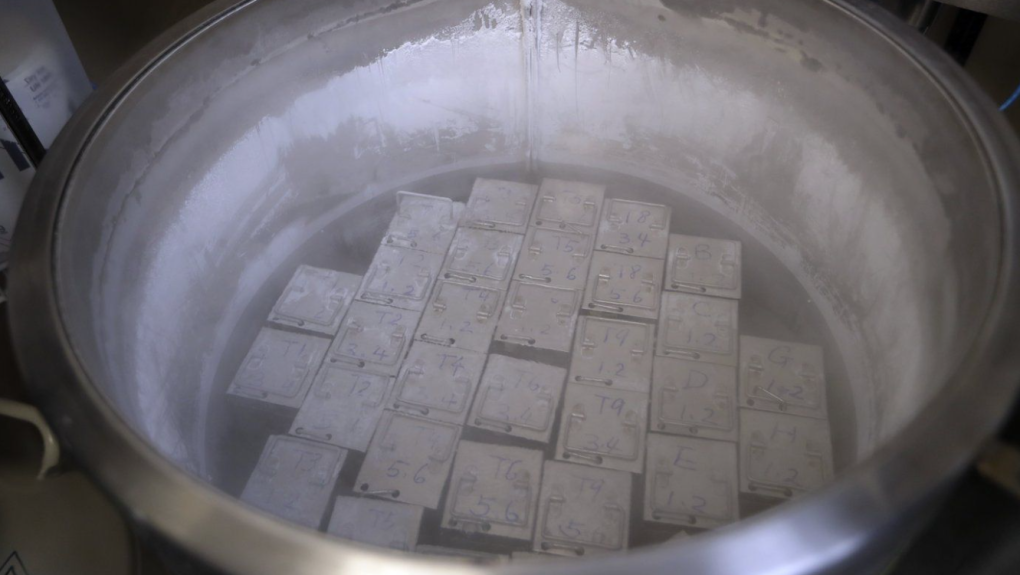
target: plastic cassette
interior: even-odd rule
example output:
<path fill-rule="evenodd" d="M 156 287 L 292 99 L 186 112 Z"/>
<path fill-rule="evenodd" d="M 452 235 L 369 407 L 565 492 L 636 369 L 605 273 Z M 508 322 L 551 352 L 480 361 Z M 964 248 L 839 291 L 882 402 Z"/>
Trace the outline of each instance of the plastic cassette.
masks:
<path fill-rule="evenodd" d="M 334 336 L 362 280 L 361 276 L 327 269 L 300 265 L 274 306 L 269 317 L 269 322 L 329 336 Z"/>
<path fill-rule="evenodd" d="M 331 445 L 283 435 L 275 435 L 269 437 L 259 460 L 240 497 L 242 501 L 283 518 L 314 529 L 318 530 L 347 453 L 346 450 Z"/>
<path fill-rule="evenodd" d="M 522 183 L 480 178 L 475 180 L 461 223 L 462 226 L 521 234 L 525 233 L 538 190 L 538 186 Z"/>
<path fill-rule="evenodd" d="M 289 432 L 293 435 L 324 442 L 357 451 L 365 452 L 383 410 L 393 380 L 390 376 L 354 371 L 327 363 L 319 370 L 311 389 L 293 422 Z"/>
<path fill-rule="evenodd" d="M 833 474 L 832 451 L 828 421 L 785 414 L 745 409 L 740 409 L 740 469 L 741 492 L 773 498 L 785 499 L 820 488 L 830 481 Z"/>
<path fill-rule="evenodd" d="M 737 362 L 738 326 L 738 302 L 733 300 L 670 292 L 663 293 L 663 302 L 658 330 L 657 355 L 735 366 Z"/>
<path fill-rule="evenodd" d="M 651 324 L 590 316 L 586 316 L 579 319 L 572 358 L 569 379 L 570 383 L 592 385 L 599 387 L 649 392 L 654 351 L 654 336 L 655 326 Z"/>
<path fill-rule="evenodd" d="M 673 234 L 669 238 L 669 246 L 665 286 L 667 290 L 685 292 L 702 295 L 740 299 L 741 295 L 741 243 L 737 241 L 706 238 Z"/>
<path fill-rule="evenodd" d="M 531 220 L 532 227 L 555 228 L 585 233 L 594 233 L 597 227 L 605 193 L 605 186 L 601 185 L 546 178 L 542 181 Z"/>
<path fill-rule="evenodd" d="M 460 228 L 457 232 L 442 268 L 442 279 L 469 283 L 474 285 L 505 289 L 511 278 L 523 241 L 523 236 L 499 231 L 467 228 Z"/>
<path fill-rule="evenodd" d="M 445 256 L 451 242 L 465 205 L 443 197 L 401 191 L 396 193 L 397 210 L 382 241 L 383 246 L 407 248 Z"/>
<path fill-rule="evenodd" d="M 696 528 L 714 528 L 736 521 L 738 517 L 738 491 L 737 446 L 733 443 L 688 437 L 667 436 L 653 433 L 649 435 L 645 475 L 644 520 Z"/>
<path fill-rule="evenodd" d="M 317 370 L 329 345 L 329 339 L 268 328 L 262 328 L 228 388 L 228 394 L 249 398 L 268 403 L 297 409 L 303 402 Z"/>
<path fill-rule="evenodd" d="M 440 498 L 447 480 L 460 436 L 461 426 L 428 420 L 402 413 L 386 410 L 382 416 L 356 480 L 355 488 L 358 493 L 420 506 L 438 510 Z"/>
<path fill-rule="evenodd" d="M 511 285 L 503 310 L 496 328 L 495 339 L 507 343 L 566 352 L 570 350 L 583 293 L 579 290 L 513 281 Z"/>
<path fill-rule="evenodd" d="M 338 366 L 346 366 L 367 372 L 395 376 L 407 351 L 420 318 L 421 312 L 398 309 L 381 305 L 355 301 L 345 317 L 338 334 L 329 349 L 326 362 Z"/>
<path fill-rule="evenodd" d="M 340 496 L 336 498 L 331 518 L 327 528 L 327 533 L 342 538 L 371 545 L 403 551 L 414 551 L 417 543 L 424 508 L 417 506 L 365 497 Z"/>
<path fill-rule="evenodd" d="M 484 374 L 468 419 L 469 425 L 535 441 L 549 442 L 566 375 L 566 369 L 496 354 L 491 354 L 488 359 Z"/>
<path fill-rule="evenodd" d="M 738 438 L 737 390 L 737 373 L 734 367 L 682 359 L 656 356 L 653 366 L 650 429 L 657 432 L 736 442 Z"/>
<path fill-rule="evenodd" d="M 740 396 L 742 405 L 749 408 L 826 419 L 827 415 L 826 390 L 822 347 L 748 336 L 741 336 L 740 341 Z"/>
<path fill-rule="evenodd" d="M 665 260 L 668 246 L 671 210 L 668 206 L 609 197 L 604 203 L 596 243 L 596 249 L 600 250 Z"/>
<path fill-rule="evenodd" d="M 424 312 L 414 339 L 434 344 L 481 352 L 487 351 L 493 336 L 505 296 L 505 291 L 496 288 L 476 285 L 464 281 L 441 280 L 436 287 L 429 304 Z"/>
<path fill-rule="evenodd" d="M 582 556 L 624 550 L 628 547 L 631 497 L 631 475 L 627 472 L 603 469 L 555 461 L 546 461 L 544 467 L 533 550 L 570 556 Z"/>
<path fill-rule="evenodd" d="M 443 263 L 442 255 L 401 248 L 382 246 L 377 251 L 363 281 L 357 297 L 361 301 L 416 311 L 423 310 Z"/>
<path fill-rule="evenodd" d="M 584 308 L 590 311 L 621 315 L 641 319 L 656 319 L 659 315 L 664 260 L 600 251 L 596 251 L 593 256 L 585 295 Z"/>
<path fill-rule="evenodd" d="M 443 527 L 469 532 L 531 541 L 535 522 L 544 453 L 538 450 L 462 441 L 456 454 L 442 522 Z"/>
<path fill-rule="evenodd" d="M 485 354 L 483 353 L 417 342 L 412 347 L 397 378 L 390 402 L 391 408 L 416 414 L 429 419 L 461 425 L 465 423 L 474 394 L 481 377 L 485 362 Z"/>
<path fill-rule="evenodd" d="M 565 394 L 555 459 L 587 465 L 640 473 L 643 468 L 649 399 L 646 393 L 568 384 Z"/>
<path fill-rule="evenodd" d="M 591 261 L 593 240 L 592 235 L 563 230 L 531 227 L 528 231 L 514 273 L 514 279 L 521 281 L 574 289 L 584 289 Z"/>

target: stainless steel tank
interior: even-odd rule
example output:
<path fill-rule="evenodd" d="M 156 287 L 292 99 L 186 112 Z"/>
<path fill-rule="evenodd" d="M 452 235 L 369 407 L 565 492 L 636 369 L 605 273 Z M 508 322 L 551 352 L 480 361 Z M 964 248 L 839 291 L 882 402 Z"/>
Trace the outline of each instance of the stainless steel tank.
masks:
<path fill-rule="evenodd" d="M 539 565 L 532 570 L 595 573 L 861 573 L 881 565 L 999 424 L 1014 397 L 1019 374 L 1018 142 L 983 93 L 933 45 L 865 2 L 828 0 L 586 0 L 453 0 L 431 1 L 221 0 L 188 19 L 139 54 L 94 96 L 58 138 L 26 201 L 15 240 L 9 301 L 18 354 L 33 393 L 67 448 L 146 529 L 200 563 L 228 573 L 450 572 L 481 569 L 351 545 L 265 516 L 229 498 L 231 438 L 223 437 L 216 402 L 244 350 L 231 343 L 234 332 L 258 328 L 251 311 L 285 282 L 283 263 L 324 252 L 341 262 L 365 261 L 386 224 L 393 191 L 431 178 L 438 189 L 470 180 L 445 174 L 573 172 L 650 181 L 697 214 L 733 226 L 792 279 L 764 270 L 747 290 L 779 306 L 773 312 L 797 324 L 799 309 L 812 309 L 829 332 L 828 351 L 842 369 L 830 400 L 839 475 L 830 487 L 718 531 L 620 554 Z"/>

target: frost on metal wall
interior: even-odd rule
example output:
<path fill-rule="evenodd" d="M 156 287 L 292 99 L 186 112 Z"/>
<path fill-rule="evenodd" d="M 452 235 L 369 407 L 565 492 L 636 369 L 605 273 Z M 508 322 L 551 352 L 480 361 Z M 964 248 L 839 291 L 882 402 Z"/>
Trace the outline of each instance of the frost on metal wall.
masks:
<path fill-rule="evenodd" d="M 770 113 L 758 95 L 747 93 L 709 65 L 700 65 L 692 52 L 681 48 L 693 39 L 678 39 L 664 32 L 654 13 L 671 14 L 670 10 L 657 5 L 645 5 L 648 25 L 637 24 L 632 17 L 615 15 L 619 2 L 587 2 L 581 10 L 567 2 L 551 1 L 543 3 L 539 50 L 538 95 L 542 105 L 537 108 L 541 155 L 554 161 L 580 159 L 604 168 L 608 164 L 641 166 L 651 173 L 676 174 L 688 180 L 685 169 L 695 169 L 703 178 L 715 171 L 725 173 L 724 169 L 700 158 L 724 158 L 753 143 L 754 130 Z M 585 73 L 562 74 L 563 65 Z"/>

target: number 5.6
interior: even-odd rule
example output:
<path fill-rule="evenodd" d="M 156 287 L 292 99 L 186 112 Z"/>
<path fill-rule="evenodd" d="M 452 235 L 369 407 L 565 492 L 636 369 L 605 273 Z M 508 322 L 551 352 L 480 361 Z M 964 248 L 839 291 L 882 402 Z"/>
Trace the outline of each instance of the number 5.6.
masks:
<path fill-rule="evenodd" d="M 386 476 L 392 478 L 400 477 L 405 475 L 404 471 L 401 467 L 408 465 L 408 462 L 400 460 L 394 460 L 391 464 L 386 471 Z"/>

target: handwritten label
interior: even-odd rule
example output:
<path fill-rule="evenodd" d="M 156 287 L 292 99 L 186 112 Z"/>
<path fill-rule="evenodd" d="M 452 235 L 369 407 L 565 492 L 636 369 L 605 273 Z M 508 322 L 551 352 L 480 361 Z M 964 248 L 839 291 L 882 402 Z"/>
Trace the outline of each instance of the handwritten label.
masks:
<path fill-rule="evenodd" d="M 604 216 L 599 228 L 596 245 L 597 249 L 660 259 L 665 258 L 668 245 L 668 233 L 670 217 L 670 209 L 663 205 L 645 203 L 619 199 L 608 199 L 604 211 Z"/>
<path fill-rule="evenodd" d="M 813 417 L 826 417 L 824 374 L 822 363 L 822 349 L 818 346 L 792 343 L 753 337 L 741 337 L 741 343 L 747 347 L 741 349 L 742 391 L 743 400 L 748 407 L 784 412 Z"/>
<path fill-rule="evenodd" d="M 530 215 L 537 191 L 537 187 L 527 184 L 478 178 L 475 182 L 467 206 L 467 212 L 464 219 L 467 226 L 523 233 Z"/>
<path fill-rule="evenodd" d="M 644 452 L 645 424 L 648 406 L 648 397 L 646 393 L 617 390 L 602 389 L 586 386 L 569 385 L 565 397 L 557 459 L 627 471 L 640 472 L 642 467 Z"/>
<path fill-rule="evenodd" d="M 324 513 L 347 452 L 337 447 L 286 436 L 270 436 L 254 472 L 249 479 L 241 496 L 241 500 L 279 516 L 307 526 L 317 527 Z"/>
<path fill-rule="evenodd" d="M 391 411 L 384 411 L 381 421 L 367 453 L 356 482 L 356 489 L 363 494 L 370 494 L 436 509 L 452 463 L 453 455 L 460 433 L 460 428 L 456 425 L 427 420 Z"/>
<path fill-rule="evenodd" d="M 542 520 L 536 535 L 536 550 L 542 551 L 584 553 L 623 549 L 627 547 L 631 478 L 629 474 L 619 471 L 594 469 L 568 463 L 552 461 L 545 464 L 540 509 Z"/>
<path fill-rule="evenodd" d="M 497 432 L 540 441 L 548 441 L 552 431 L 552 425 L 566 373 L 565 369 L 495 354 L 489 357 L 469 421 L 471 425 Z"/>
<path fill-rule="evenodd" d="M 327 364 L 319 371 L 308 397 L 298 412 L 291 427 L 290 434 L 360 451 L 366 450 L 370 439 L 384 407 L 384 399 L 389 390 L 391 377 L 351 371 Z"/>
<path fill-rule="evenodd" d="M 468 283 L 441 281 L 438 285 L 430 305 L 426 308 L 415 336 L 417 340 L 476 351 L 486 351 L 492 338 L 502 301 L 502 294 L 498 289 L 474 286 Z"/>
<path fill-rule="evenodd" d="M 522 539 L 530 539 L 543 456 L 541 451 L 464 441 L 460 443 L 451 478 L 451 490 L 443 522 L 444 526 L 471 532 L 478 532 Z"/>
<path fill-rule="evenodd" d="M 230 387 L 229 393 L 272 403 L 293 407 L 299 407 L 314 377 L 314 370 L 322 360 L 328 340 L 308 335 L 298 334 L 267 328 L 263 328 L 259 333 L 251 349 L 243 361 Z"/>
<path fill-rule="evenodd" d="M 517 259 L 523 240 L 520 235 L 501 232 L 466 228 L 459 228 L 454 238 L 443 275 L 443 279 L 491 280 L 500 284 L 510 279 L 511 271 Z"/>
<path fill-rule="evenodd" d="M 673 290 L 739 299 L 741 292 L 740 280 L 741 260 L 741 244 L 735 241 L 705 238 L 673 234 L 669 238 L 666 287 Z"/>
<path fill-rule="evenodd" d="M 551 179 L 544 179 L 541 185 L 534 217 L 532 223 L 539 227 L 593 227 L 598 220 L 605 191 L 605 186 Z"/>
<path fill-rule="evenodd" d="M 531 346 L 562 351 L 569 351 L 580 303 L 580 294 L 575 290 L 526 283 L 515 281 L 510 284 L 510 294 L 507 299 L 496 330 L 497 340 L 515 344 Z"/>
<path fill-rule="evenodd" d="M 462 424 L 466 420 L 468 403 L 480 379 L 485 357 L 480 353 L 417 342 L 410 351 L 399 376 L 397 386 L 398 391 L 393 407 L 399 409 L 407 409 L 426 417 L 448 422 Z"/>
<path fill-rule="evenodd" d="M 514 278 L 523 281 L 577 289 L 582 288 L 586 280 L 590 262 L 592 237 L 586 234 L 567 232 L 554 229 L 530 228 L 525 239 L 525 249 L 518 261 L 514 273 Z"/>
<path fill-rule="evenodd" d="M 421 310 L 443 262 L 443 258 L 439 255 L 408 249 L 383 246 L 379 248 L 367 273 L 364 285 L 359 296 L 360 300 L 414 310 Z"/>
<path fill-rule="evenodd" d="M 742 468 L 742 489 L 763 495 L 777 497 L 789 497 L 796 493 L 817 489 L 826 483 L 832 474 L 832 452 L 827 421 L 783 414 L 752 410 L 741 410 L 741 447 L 746 464 Z"/>
<path fill-rule="evenodd" d="M 447 251 L 454 235 L 463 205 L 453 202 L 446 198 L 406 192 L 397 192 L 398 208 L 383 239 L 384 246 L 408 248 L 434 254 L 444 255 Z"/>
<path fill-rule="evenodd" d="M 663 261 L 647 258 L 596 251 L 593 257 L 589 280 L 588 298 L 586 308 L 596 311 L 604 311 L 651 319 L 656 317 L 659 309 L 661 280 Z"/>
<path fill-rule="evenodd" d="M 653 326 L 642 323 L 605 319 L 588 316 L 580 319 L 580 334 L 576 339 L 569 380 L 573 383 L 648 392 L 652 368 L 652 356 Z"/>
<path fill-rule="evenodd" d="M 336 500 L 327 532 L 332 535 L 367 544 L 405 551 L 414 551 L 417 542 L 423 511 L 421 507 L 363 497 L 351 497 L 339 496 Z"/>
<path fill-rule="evenodd" d="M 395 374 L 398 366 L 420 316 L 418 312 L 391 308 L 391 307 L 355 301 L 352 305 L 341 326 L 339 334 L 329 351 L 329 361 L 333 363 L 343 363 L 379 373 Z"/>
<path fill-rule="evenodd" d="M 737 520 L 737 451 L 734 443 L 653 434 L 648 439 L 648 467 L 646 471 L 646 489 L 650 496 L 646 499 L 645 520 L 697 527 L 715 527 Z"/>
<path fill-rule="evenodd" d="M 736 361 L 737 306 L 736 301 L 677 293 L 664 293 L 663 298 L 662 320 L 660 322 L 659 354 L 669 356 L 678 356 L 686 359 L 705 360 L 704 355 L 710 354 L 724 358 L 727 364 L 734 365 Z"/>
<path fill-rule="evenodd" d="M 303 265 L 298 268 L 276 303 L 270 316 L 270 321 L 318 333 L 334 335 L 344 314 L 361 280 L 360 276 Z"/>
<path fill-rule="evenodd" d="M 655 431 L 733 441 L 737 440 L 736 417 L 736 369 L 732 367 L 701 362 L 662 357 L 655 357 L 652 384 L 652 426 Z"/>
<path fill-rule="evenodd" d="M 547 426 L 551 418 L 550 405 L 551 394 L 537 380 L 535 374 L 528 372 L 518 372 L 514 378 L 508 380 L 502 375 L 495 376 L 482 405 L 482 416 L 507 423 L 541 430 Z M 535 397 L 536 401 L 529 405 L 528 396 Z M 525 401 L 514 401 L 514 397 L 524 397 Z M 545 397 L 538 396 L 545 389 Z"/>

